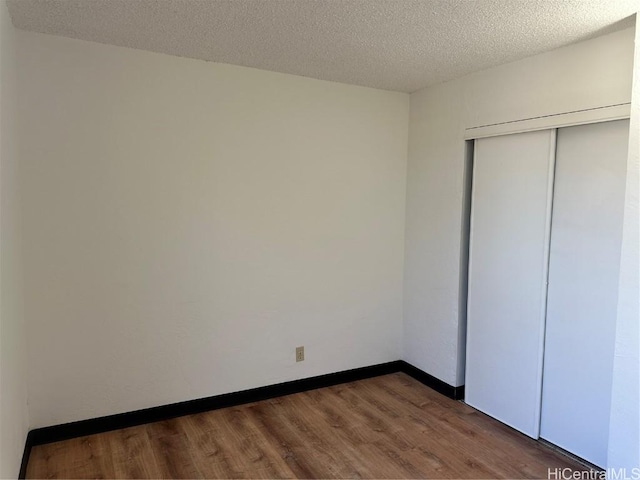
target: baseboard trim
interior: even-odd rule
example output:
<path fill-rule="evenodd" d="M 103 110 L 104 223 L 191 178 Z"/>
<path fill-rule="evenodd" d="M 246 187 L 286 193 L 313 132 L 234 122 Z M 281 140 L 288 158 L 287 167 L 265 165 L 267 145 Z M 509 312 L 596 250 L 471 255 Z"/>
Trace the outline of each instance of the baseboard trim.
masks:
<path fill-rule="evenodd" d="M 19 478 L 24 479 L 31 450 L 33 446 L 140 425 L 169 419 L 278 397 L 398 372 L 403 372 L 443 395 L 457 400 L 463 398 L 464 387 L 454 387 L 401 360 L 390 362 L 302 379 L 241 391 L 123 413 L 35 429 L 29 432 L 26 440 Z"/>
<path fill-rule="evenodd" d="M 400 360 L 386 363 L 333 373 L 297 380 L 225 394 L 191 400 L 134 411 L 35 429 L 30 432 L 33 445 L 38 445 L 150 423 L 177 417 L 269 399 L 277 397 L 354 381 L 401 371 Z"/>
<path fill-rule="evenodd" d="M 26 438 L 25 442 L 25 446 L 21 462 L 19 474 L 19 479 L 25 479 L 26 475 L 27 467 L 32 447 L 34 446 L 33 440 L 33 436 L 32 431 L 29 431 Z"/>
<path fill-rule="evenodd" d="M 456 387 L 452 386 L 441 380 L 402 360 L 401 361 L 400 370 L 434 390 L 454 400 L 460 400 L 464 399 L 464 385 Z"/>

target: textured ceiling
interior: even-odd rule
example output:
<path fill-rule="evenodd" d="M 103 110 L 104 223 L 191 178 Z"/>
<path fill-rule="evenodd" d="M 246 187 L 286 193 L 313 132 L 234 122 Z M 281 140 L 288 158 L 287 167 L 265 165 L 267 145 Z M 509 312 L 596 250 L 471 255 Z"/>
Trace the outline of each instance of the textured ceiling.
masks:
<path fill-rule="evenodd" d="M 407 92 L 492 66 L 559 47 L 634 24 L 629 17 L 640 8 L 640 0 L 7 0 L 14 26 L 22 29 L 193 58 L 252 67 L 334 81 Z"/>

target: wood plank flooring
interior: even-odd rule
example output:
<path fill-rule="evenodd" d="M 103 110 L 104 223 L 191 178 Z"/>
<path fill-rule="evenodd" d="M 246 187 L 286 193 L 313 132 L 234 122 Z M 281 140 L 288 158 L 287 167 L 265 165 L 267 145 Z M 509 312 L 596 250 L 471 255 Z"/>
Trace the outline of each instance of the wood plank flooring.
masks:
<path fill-rule="evenodd" d="M 28 464 L 27 478 L 474 478 L 547 478 L 547 468 L 585 469 L 580 464 L 476 411 L 462 403 L 448 399 L 401 372 L 383 376 L 220 410 L 34 447 Z"/>

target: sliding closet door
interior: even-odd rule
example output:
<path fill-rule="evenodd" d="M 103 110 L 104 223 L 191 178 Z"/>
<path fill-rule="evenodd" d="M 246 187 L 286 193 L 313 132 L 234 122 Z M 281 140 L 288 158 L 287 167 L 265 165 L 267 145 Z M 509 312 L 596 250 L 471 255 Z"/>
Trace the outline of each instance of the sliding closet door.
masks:
<path fill-rule="evenodd" d="M 550 217 L 555 143 L 555 130 L 549 130 L 480 139 L 475 144 L 471 218 L 468 299 L 468 316 L 465 399 L 467 403 L 536 439 L 539 431 L 542 360 Z"/>
<path fill-rule="evenodd" d="M 617 299 L 629 122 L 623 120 L 559 129 L 558 134 L 557 159 L 550 254 L 547 321 L 545 345 L 541 437 L 601 467 L 606 465 Z"/>

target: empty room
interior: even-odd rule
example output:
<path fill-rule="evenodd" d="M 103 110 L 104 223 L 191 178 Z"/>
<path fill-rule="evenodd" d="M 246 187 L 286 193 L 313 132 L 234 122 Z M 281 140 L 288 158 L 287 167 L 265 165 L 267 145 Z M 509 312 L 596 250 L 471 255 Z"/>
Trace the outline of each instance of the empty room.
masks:
<path fill-rule="evenodd" d="M 640 66 L 639 0 L 0 0 L 0 478 L 515 478 L 640 480 L 640 239 Z"/>

